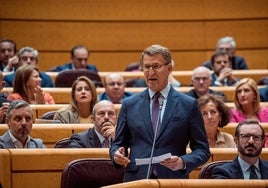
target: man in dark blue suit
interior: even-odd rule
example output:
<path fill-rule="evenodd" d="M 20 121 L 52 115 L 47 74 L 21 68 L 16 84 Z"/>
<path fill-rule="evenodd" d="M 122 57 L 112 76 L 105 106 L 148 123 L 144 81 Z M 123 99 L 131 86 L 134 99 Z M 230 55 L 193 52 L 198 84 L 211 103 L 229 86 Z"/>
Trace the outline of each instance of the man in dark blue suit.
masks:
<path fill-rule="evenodd" d="M 210 158 L 210 153 L 205 131 L 202 117 L 197 104 L 196 100 L 182 93 L 177 92 L 168 82 L 169 75 L 172 71 L 171 59 L 171 54 L 168 48 L 158 45 L 152 45 L 143 51 L 141 59 L 141 65 L 148 88 L 142 92 L 124 99 L 120 112 L 116 129 L 115 139 L 110 149 L 110 156 L 116 166 L 126 166 L 126 171 L 124 181 L 131 181 L 147 178 L 162 178 L 166 179 L 181 178 L 188 178 L 189 173 L 197 167 L 205 163 Z M 169 157 L 159 163 L 153 164 L 152 170 L 148 170 L 151 165 L 137 165 L 134 159 L 141 158 L 150 158 L 154 141 L 155 139 L 155 144 L 153 156 L 157 156 L 171 152 L 171 157 Z M 151 110 L 157 101 L 152 104 L 155 93 L 160 96 L 160 106 L 162 106 L 159 110 Z M 156 129 L 159 131 L 154 131 L 151 116 L 155 114 L 155 111 L 159 111 L 158 119 L 159 123 Z M 192 151 L 187 155 L 186 150 L 188 144 Z"/>
<path fill-rule="evenodd" d="M 239 123 L 235 131 L 235 142 L 237 146 L 238 150 L 238 156 L 232 162 L 219 166 L 215 167 L 212 172 L 212 178 L 221 179 L 268 179 L 268 161 L 263 160 L 259 157 L 262 151 L 263 146 L 265 141 L 265 132 L 262 126 L 255 120 L 249 119 Z"/>
<path fill-rule="evenodd" d="M 268 85 L 265 86 L 267 87 L 261 88 L 259 90 L 260 98 L 261 102 L 268 102 Z"/>
<path fill-rule="evenodd" d="M 99 100 L 108 100 L 115 104 L 119 104 L 122 103 L 123 99 L 124 99 L 132 95 L 133 95 L 133 93 L 127 92 L 125 92 L 125 83 L 124 79 L 122 75 L 118 73 L 112 73 L 110 74 L 109 74 L 105 77 L 104 82 L 105 92 L 101 93 L 99 96 Z"/>
<path fill-rule="evenodd" d="M 17 64 L 13 66 L 14 72 L 11 73 L 6 75 L 4 78 L 4 80 L 6 84 L 5 86 L 8 87 L 13 87 L 13 82 L 15 75 L 15 73 L 16 69 L 22 65 L 26 64 L 30 64 L 36 66 L 37 66 L 38 62 L 38 58 L 39 54 L 37 50 L 31 47 L 24 47 L 20 49 L 18 53 L 18 58 L 17 56 L 14 58 L 17 58 Z M 54 84 L 49 75 L 48 75 L 44 72 L 40 72 L 40 78 L 42 79 L 41 83 L 41 87 L 54 87 Z"/>
<path fill-rule="evenodd" d="M 115 127 L 117 119 L 115 108 L 112 102 L 111 102 L 107 100 L 102 100 L 95 104 L 95 105 L 93 109 L 93 114 L 92 119 L 94 126 L 93 128 L 90 128 L 86 131 L 80 133 L 76 133 L 71 136 L 69 144 L 69 147 L 74 148 L 96 148 L 109 147 L 112 140 L 114 140 L 115 131 Z M 108 144 L 106 145 L 105 141 L 106 137 L 108 140 Z"/>
<path fill-rule="evenodd" d="M 96 72 L 98 72 L 98 70 L 95 65 L 91 64 L 88 64 L 89 52 L 87 48 L 85 46 L 81 45 L 75 45 L 71 50 L 71 62 L 67 63 L 66 64 L 54 67 L 48 71 L 56 72 L 60 72 L 66 70 L 84 69 L 87 69 Z"/>
<path fill-rule="evenodd" d="M 227 36 L 225 37 L 223 37 L 218 40 L 216 51 L 219 50 L 223 50 L 227 52 L 231 58 L 231 66 L 233 70 L 243 70 L 248 69 L 248 66 L 244 58 L 240 56 L 235 55 L 236 47 L 236 43 L 233 37 Z M 212 69 L 212 66 L 211 61 L 206 61 L 208 62 L 203 63 L 203 66 L 208 67 L 206 68 Z"/>

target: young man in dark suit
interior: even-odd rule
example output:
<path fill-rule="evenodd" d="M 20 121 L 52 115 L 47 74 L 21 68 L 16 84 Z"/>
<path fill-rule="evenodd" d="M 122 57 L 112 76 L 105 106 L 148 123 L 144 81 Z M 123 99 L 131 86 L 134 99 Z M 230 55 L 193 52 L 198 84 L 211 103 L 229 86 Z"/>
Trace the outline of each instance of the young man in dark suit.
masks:
<path fill-rule="evenodd" d="M 215 167 L 212 172 L 212 178 L 221 179 L 268 179 L 268 161 L 262 160 L 260 157 L 265 140 L 265 132 L 263 128 L 257 120 L 249 119 L 239 123 L 235 131 L 235 142 L 237 146 L 238 152 L 238 156 L 232 162 L 219 166 Z"/>

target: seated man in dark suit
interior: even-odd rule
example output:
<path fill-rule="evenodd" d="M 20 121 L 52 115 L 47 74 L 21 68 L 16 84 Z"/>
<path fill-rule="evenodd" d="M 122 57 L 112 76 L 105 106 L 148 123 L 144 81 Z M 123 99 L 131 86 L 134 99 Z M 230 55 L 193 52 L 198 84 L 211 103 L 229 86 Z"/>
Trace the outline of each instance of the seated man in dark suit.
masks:
<path fill-rule="evenodd" d="M 106 148 L 110 147 L 111 141 L 114 140 L 115 132 L 115 126 L 117 121 L 117 117 L 115 109 L 113 103 L 107 100 L 103 100 L 97 103 L 96 103 L 93 109 L 93 113 L 92 120 L 94 127 L 89 129 L 86 131 L 81 133 L 73 134 L 70 139 L 69 147 L 74 148 Z"/>
<path fill-rule="evenodd" d="M 20 49 L 18 53 L 18 57 L 15 57 L 18 59 L 18 63 L 13 67 L 14 69 L 14 71 L 16 71 L 18 67 L 22 66 L 20 65 L 28 64 L 32 65 L 37 66 L 38 62 L 38 58 L 39 54 L 37 50 L 33 48 L 29 47 L 24 47 Z M 40 78 L 42 79 L 41 83 L 41 87 L 54 87 L 54 84 L 49 75 L 48 75 L 44 72 L 40 72 Z M 13 81 L 15 76 L 15 72 L 12 73 L 7 75 L 4 78 L 5 84 L 6 82 L 6 87 L 13 87 Z"/>
<path fill-rule="evenodd" d="M 209 89 L 209 87 L 211 84 L 211 74 L 209 69 L 203 66 L 199 66 L 193 70 L 192 77 L 192 84 L 194 88 L 187 92 L 185 93 L 188 95 L 192 97 L 197 99 L 201 96 L 202 96 L 206 94 L 210 94 L 222 96 L 224 101 L 227 102 L 227 99 L 224 93 L 222 92 L 212 91 L 214 90 Z"/>
<path fill-rule="evenodd" d="M 13 64 L 16 64 L 16 59 L 14 58 L 17 50 L 16 46 L 16 42 L 12 40 L 8 39 L 5 39 L 0 41 L 0 70 L 4 72 L 10 72 L 13 68 Z M 8 69 L 10 68 L 11 70 Z"/>
<path fill-rule="evenodd" d="M 108 100 L 115 104 L 122 103 L 122 100 L 127 97 L 131 96 L 134 93 L 126 92 L 125 91 L 125 84 L 123 76 L 117 73 L 112 73 L 110 74 L 109 74 L 105 77 L 104 82 L 105 92 L 99 95 L 99 100 Z"/>
<path fill-rule="evenodd" d="M 11 148 L 45 148 L 45 145 L 44 145 L 42 140 L 37 138 L 33 139 L 33 138 L 29 136 L 32 129 L 32 127 L 34 120 L 33 116 L 33 112 L 30 106 L 26 101 L 20 100 L 15 100 L 10 103 L 10 104 L 7 111 L 6 118 L 6 122 L 9 129 L 1 136 L 0 137 L 0 148 L 4 149 Z"/>
<path fill-rule="evenodd" d="M 231 66 L 231 60 L 229 54 L 224 51 L 223 51 L 219 50 L 221 51 L 217 51 L 212 55 L 211 59 L 211 63 L 213 71 L 214 71 L 211 76 L 212 78 L 212 86 L 234 86 L 239 82 L 239 78 L 236 78 L 234 74 L 233 75 L 233 70 Z"/>
<path fill-rule="evenodd" d="M 63 65 L 57 66 L 49 70 L 49 71 L 56 72 L 60 72 L 64 70 L 68 70 L 83 69 L 87 69 L 96 72 L 98 72 L 98 70 L 95 65 L 91 64 L 88 64 L 89 52 L 89 51 L 86 47 L 81 45 L 76 45 L 78 46 L 74 46 L 71 50 L 71 62 L 67 63 Z"/>
<path fill-rule="evenodd" d="M 220 166 L 215 167 L 212 172 L 212 178 L 221 179 L 268 179 L 268 161 L 262 160 L 260 157 L 265 140 L 265 131 L 258 121 L 252 119 L 248 119 L 239 123 L 236 128 L 235 133 L 235 141 L 238 151 L 238 156 L 232 162 L 224 164 Z"/>
<path fill-rule="evenodd" d="M 8 107 L 10 102 L 6 97 L 6 96 L 1 93 L 0 98 L 0 123 L 5 123 L 5 119 L 7 110 Z M 0 73 L 0 91 L 2 91 L 2 90 L 5 86 L 5 81 L 3 81 L 3 75 L 1 70 Z"/>
<path fill-rule="evenodd" d="M 228 53 L 231 58 L 232 69 L 237 70 L 249 69 L 248 68 L 248 66 L 244 58 L 240 56 L 236 56 L 235 53 L 236 47 L 236 43 L 234 39 L 231 37 L 227 36 L 219 39 L 217 44 L 216 51 L 219 50 L 224 50 Z M 207 62 L 203 63 L 203 66 L 208 67 L 206 68 L 212 69 L 210 60 L 209 62 L 208 60 Z"/>

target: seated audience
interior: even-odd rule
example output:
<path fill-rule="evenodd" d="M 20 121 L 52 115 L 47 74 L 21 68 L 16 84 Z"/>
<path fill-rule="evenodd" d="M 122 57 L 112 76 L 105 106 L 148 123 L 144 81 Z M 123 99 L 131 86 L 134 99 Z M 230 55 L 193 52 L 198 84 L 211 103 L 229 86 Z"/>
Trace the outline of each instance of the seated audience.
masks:
<path fill-rule="evenodd" d="M 55 67 L 49 70 L 49 71 L 58 72 L 65 70 L 86 69 L 91 70 L 91 71 L 98 72 L 98 70 L 95 65 L 92 64 L 88 64 L 89 52 L 89 51 L 86 46 L 78 45 L 76 46 L 74 46 L 71 50 L 71 62 L 67 63 L 67 64 Z"/>
<path fill-rule="evenodd" d="M 6 83 L 6 87 L 13 87 L 13 83 L 15 75 L 15 72 L 19 66 L 27 64 L 33 65 L 37 67 L 38 63 L 38 52 L 36 49 L 29 47 L 24 47 L 20 49 L 18 53 L 18 57 L 16 56 L 18 63 L 15 65 L 13 65 L 14 71 L 14 72 L 5 76 L 4 79 Z M 54 84 L 49 75 L 48 75 L 44 72 L 40 72 L 39 75 L 42 80 L 41 85 L 41 87 L 54 87 Z"/>
<path fill-rule="evenodd" d="M 91 123 L 91 116 L 93 108 L 97 101 L 97 94 L 95 86 L 93 82 L 85 76 L 81 76 L 76 79 L 72 85 L 70 105 L 66 108 L 61 109 L 57 111 L 54 117 L 55 120 L 59 120 L 62 123 Z"/>
<path fill-rule="evenodd" d="M 223 100 L 221 96 L 207 94 L 202 96 L 198 99 L 199 108 L 203 117 L 206 132 L 209 145 L 212 148 L 224 148 L 235 147 L 234 139 L 232 135 L 224 132 L 219 131 L 219 127 L 221 128 L 227 125 L 228 125 L 231 115 L 229 107 L 225 105 Z"/>
<path fill-rule="evenodd" d="M 127 97 L 131 96 L 134 93 L 126 92 L 125 91 L 125 84 L 123 76 L 118 73 L 113 73 L 109 74 L 105 77 L 104 82 L 105 92 L 99 95 L 99 100 L 108 100 L 115 104 L 123 103 L 122 102 L 122 100 Z"/>
<path fill-rule="evenodd" d="M 69 146 L 72 148 L 106 148 L 110 147 L 112 139 L 113 140 L 114 140 L 115 132 L 115 127 L 117 119 L 117 117 L 115 109 L 113 103 L 107 100 L 103 100 L 95 104 L 93 109 L 93 113 L 92 120 L 94 127 L 89 129 L 88 130 L 81 133 L 74 134 L 71 136 Z"/>
<path fill-rule="evenodd" d="M 260 104 L 260 98 L 258 88 L 256 83 L 253 79 L 249 78 L 244 78 L 239 82 L 235 89 L 235 96 L 234 98 L 235 108 L 231 110 L 232 114 L 232 118 L 231 118 L 230 122 L 240 122 L 247 119 L 255 119 L 261 122 L 268 122 L 268 107 L 261 107 Z"/>
<path fill-rule="evenodd" d="M 11 148 L 45 148 L 45 145 L 44 145 L 42 140 L 37 138 L 33 138 L 29 136 L 31 132 L 34 120 L 33 116 L 33 112 L 30 106 L 26 101 L 20 100 L 16 100 L 11 102 L 8 108 L 6 118 L 6 122 L 8 126 L 9 129 L 1 136 L 0 137 L 0 148 L 4 149 Z"/>
<path fill-rule="evenodd" d="M 24 100 L 30 104 L 55 104 L 53 97 L 48 93 L 43 92 L 42 88 L 41 87 L 41 82 L 42 80 L 39 75 L 39 71 L 37 67 L 33 65 L 29 65 L 27 64 L 19 67 L 16 71 L 14 82 L 13 92 L 6 98 L 9 100 Z"/>
<path fill-rule="evenodd" d="M 267 87 L 261 88 L 259 89 L 260 101 L 263 102 L 268 102 L 268 85 L 265 86 Z"/>
<path fill-rule="evenodd" d="M 212 68 L 214 72 L 212 75 L 212 85 L 215 86 L 232 86 L 236 85 L 239 80 L 239 79 L 234 76 L 232 72 L 233 71 L 231 67 L 231 57 L 224 51 L 220 51 L 217 51 L 212 55 L 211 60 Z"/>
<path fill-rule="evenodd" d="M 0 70 L 4 72 L 8 72 L 10 71 L 9 69 L 12 71 L 14 65 L 16 65 L 18 61 L 17 60 L 15 56 L 17 50 L 15 41 L 7 39 L 0 41 Z M 11 67 L 9 68 L 5 68 L 7 67 Z"/>
<path fill-rule="evenodd" d="M 216 51 L 219 50 L 224 50 L 228 53 L 231 58 L 232 69 L 236 70 L 241 69 L 248 69 L 248 66 L 244 58 L 240 56 L 236 56 L 235 53 L 236 47 L 236 43 L 233 37 L 227 36 L 219 39 L 216 47 Z M 206 62 L 202 65 L 205 66 L 210 69 L 212 69 L 210 60 Z"/>
<path fill-rule="evenodd" d="M 1 96 L 0 97 L 0 123 L 5 123 L 5 120 L 7 109 L 9 105 L 10 101 L 5 98 L 7 97 Z M 3 80 L 3 74 L 1 70 L 0 73 L 0 92 L 5 86 L 5 82 Z"/>
<path fill-rule="evenodd" d="M 238 156 L 231 162 L 215 167 L 212 172 L 212 178 L 221 179 L 268 179 L 268 162 L 260 158 L 260 156 L 264 142 L 265 131 L 258 121 L 250 119 L 244 121 L 239 123 L 235 131 L 235 141 L 237 148 L 238 152 Z"/>
<path fill-rule="evenodd" d="M 209 69 L 203 66 L 199 66 L 193 70 L 192 76 L 192 80 L 191 81 L 194 88 L 187 92 L 185 93 L 188 95 L 192 97 L 197 99 L 201 96 L 202 96 L 206 94 L 210 94 L 222 96 L 224 101 L 227 102 L 227 99 L 224 93 L 223 92 L 215 91 L 214 91 L 209 88 L 211 84 L 212 80 L 211 79 L 211 74 Z"/>

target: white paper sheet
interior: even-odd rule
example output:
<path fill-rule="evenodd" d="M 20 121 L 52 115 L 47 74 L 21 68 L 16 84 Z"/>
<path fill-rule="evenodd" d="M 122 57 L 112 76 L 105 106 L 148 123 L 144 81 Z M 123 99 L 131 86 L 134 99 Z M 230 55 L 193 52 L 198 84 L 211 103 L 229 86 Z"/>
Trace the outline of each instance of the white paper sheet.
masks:
<path fill-rule="evenodd" d="M 153 157 L 152 164 L 159 163 L 164 160 L 171 157 L 171 153 L 168 153 L 158 156 Z M 140 165 L 149 164 L 151 159 L 152 158 L 137 158 L 136 160 L 135 158 L 136 165 Z"/>

